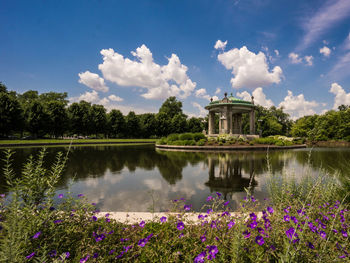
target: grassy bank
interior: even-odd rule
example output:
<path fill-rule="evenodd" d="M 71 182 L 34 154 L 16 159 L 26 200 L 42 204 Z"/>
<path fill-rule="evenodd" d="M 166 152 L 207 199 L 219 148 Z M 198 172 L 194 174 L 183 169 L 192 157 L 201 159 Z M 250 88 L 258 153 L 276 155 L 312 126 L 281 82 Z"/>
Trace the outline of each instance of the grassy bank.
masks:
<path fill-rule="evenodd" d="M 191 211 L 191 205 L 183 197 L 172 201 L 176 215 L 169 215 L 147 222 L 141 220 L 136 224 L 123 224 L 110 219 L 108 214 L 101 218 L 97 217 L 98 212 L 94 205 L 87 202 L 82 194 L 73 197 L 58 195 L 59 203 L 54 203 L 55 191 L 53 185 L 57 182 L 65 164 L 65 159 L 60 156 L 50 170 L 45 170 L 43 166 L 44 152 L 36 159 L 30 159 L 24 166 L 22 176 L 18 179 L 14 179 L 10 163 L 11 158 L 9 153 L 4 170 L 12 194 L 11 201 L 5 204 L 3 195 L 0 204 L 1 228 L 0 233 L 0 262 L 113 262 L 117 260 L 121 262 L 289 262 L 348 262 L 350 252 L 348 248 L 350 232 L 349 203 L 345 202 L 348 190 L 341 186 L 336 177 L 320 175 L 313 177 L 307 173 L 300 179 L 286 170 L 281 174 L 271 174 L 267 186 L 271 196 L 270 205 L 262 207 L 247 189 L 247 195 L 240 203 L 238 214 L 234 217 L 229 210 L 229 202 L 223 199 L 221 193 L 215 193 L 207 197 L 206 204 L 195 222 L 186 219 L 185 214 Z M 257 216 L 259 211 L 263 216 Z"/>
<path fill-rule="evenodd" d="M 54 145 L 63 144 L 70 144 L 72 141 L 72 144 L 100 144 L 121 143 L 133 143 L 148 142 L 152 143 L 156 141 L 155 139 L 73 139 L 75 140 L 67 139 L 38 139 L 34 140 L 0 140 L 0 147 L 6 145 L 36 145 L 34 144 L 41 145 L 45 145 L 56 144 Z"/>

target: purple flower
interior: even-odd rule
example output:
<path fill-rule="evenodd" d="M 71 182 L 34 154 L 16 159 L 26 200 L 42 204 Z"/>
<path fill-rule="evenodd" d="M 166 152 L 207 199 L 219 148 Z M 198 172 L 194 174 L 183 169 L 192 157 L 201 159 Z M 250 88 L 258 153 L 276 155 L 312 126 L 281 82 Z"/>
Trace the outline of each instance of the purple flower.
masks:
<path fill-rule="evenodd" d="M 203 234 L 200 238 L 202 243 L 206 241 L 206 236 L 204 235 Z"/>
<path fill-rule="evenodd" d="M 186 211 L 190 211 L 192 206 L 193 205 L 184 205 L 184 210 Z"/>
<path fill-rule="evenodd" d="M 93 256 L 93 258 L 97 258 L 98 257 L 98 253 L 94 253 Z"/>
<path fill-rule="evenodd" d="M 314 245 L 310 242 L 308 242 L 307 245 L 310 249 L 314 249 L 315 248 Z"/>
<path fill-rule="evenodd" d="M 167 218 L 164 216 L 160 218 L 161 223 L 163 223 L 167 221 Z"/>
<path fill-rule="evenodd" d="M 252 202 L 256 202 L 256 199 L 252 196 L 251 195 L 251 200 Z"/>
<path fill-rule="evenodd" d="M 59 198 L 61 199 L 65 196 L 63 194 L 59 194 L 58 197 Z"/>
<path fill-rule="evenodd" d="M 1 199 L 2 198 L 5 198 L 5 194 L 0 194 Z"/>
<path fill-rule="evenodd" d="M 284 221 L 287 222 L 291 221 L 290 220 L 290 216 L 289 215 L 285 215 L 284 217 Z"/>
<path fill-rule="evenodd" d="M 249 225 L 249 226 L 251 229 L 255 229 L 257 226 L 257 222 L 256 221 L 252 221 Z"/>
<path fill-rule="evenodd" d="M 345 230 L 341 230 L 343 237 L 348 237 L 348 235 L 346 231 Z"/>
<path fill-rule="evenodd" d="M 221 193 L 217 192 L 216 191 L 216 195 L 220 198 L 221 197 Z"/>
<path fill-rule="evenodd" d="M 204 251 L 202 252 L 195 257 L 194 262 L 195 263 L 204 263 L 205 261 L 206 251 Z"/>
<path fill-rule="evenodd" d="M 221 215 L 222 216 L 230 216 L 231 215 L 228 211 L 224 211 Z"/>
<path fill-rule="evenodd" d="M 65 252 L 65 254 L 66 258 L 65 256 L 66 259 L 70 257 L 70 253 L 69 252 Z"/>
<path fill-rule="evenodd" d="M 213 200 L 214 198 L 212 196 L 208 196 L 206 200 L 208 202 Z"/>
<path fill-rule="evenodd" d="M 227 201 L 222 205 L 227 206 L 228 205 L 230 201 Z"/>
<path fill-rule="evenodd" d="M 182 238 L 184 235 L 182 232 L 179 236 L 179 238 Z"/>
<path fill-rule="evenodd" d="M 33 256 L 34 258 L 35 252 L 33 252 L 27 256 L 25 257 L 28 259 L 32 258 Z"/>
<path fill-rule="evenodd" d="M 151 234 L 146 237 L 146 241 L 148 241 L 152 238 L 153 234 L 152 232 Z"/>
<path fill-rule="evenodd" d="M 274 210 L 273 208 L 268 206 L 267 209 L 267 211 L 271 214 L 273 214 Z"/>
<path fill-rule="evenodd" d="M 80 259 L 80 263 L 84 263 L 87 262 L 87 261 L 90 257 L 90 255 L 88 255 L 84 258 L 82 258 Z"/>
<path fill-rule="evenodd" d="M 228 229 L 230 229 L 235 225 L 235 221 L 233 220 L 229 222 L 227 226 L 228 226 Z"/>
<path fill-rule="evenodd" d="M 147 240 L 145 239 L 140 239 L 138 242 L 138 246 L 143 247 L 147 244 Z"/>
<path fill-rule="evenodd" d="M 139 224 L 139 225 L 142 229 L 145 225 L 145 221 L 142 220 Z"/>
<path fill-rule="evenodd" d="M 36 239 L 41 235 L 41 231 L 37 232 L 37 233 L 33 235 L 32 239 Z"/>
<path fill-rule="evenodd" d="M 326 237 L 326 233 L 324 231 L 320 231 L 320 233 L 319 233 L 321 237 L 321 238 L 325 239 Z"/>
<path fill-rule="evenodd" d="M 295 231 L 296 230 L 292 227 L 290 228 L 285 232 L 288 238 L 291 239 L 295 236 L 296 236 Z"/>
<path fill-rule="evenodd" d="M 250 216 L 251 220 L 255 221 L 257 218 L 256 214 L 254 213 L 252 213 L 248 216 Z"/>
<path fill-rule="evenodd" d="M 213 212 L 213 209 L 208 209 L 207 212 L 207 214 L 211 214 L 209 213 Z"/>
<path fill-rule="evenodd" d="M 56 257 L 57 255 L 57 251 L 55 250 L 51 250 L 53 251 L 49 252 L 49 256 L 52 257 Z"/>
<path fill-rule="evenodd" d="M 106 236 L 103 234 L 99 235 L 98 234 L 96 238 L 95 236 L 95 241 L 98 242 L 99 242 L 105 239 Z"/>
<path fill-rule="evenodd" d="M 246 237 L 246 239 L 250 237 L 251 233 L 249 231 L 244 231 L 243 233 L 245 239 Z"/>
<path fill-rule="evenodd" d="M 79 194 L 76 196 L 81 197 L 85 196 L 83 195 L 85 194 Z M 87 259 L 86 258 L 86 260 L 87 260 Z"/>
<path fill-rule="evenodd" d="M 296 224 L 298 223 L 298 221 L 295 216 L 291 216 L 291 220 Z"/>
<path fill-rule="evenodd" d="M 207 246 L 208 254 L 207 258 L 210 260 L 215 259 L 216 255 L 218 252 L 217 246 L 213 245 L 214 246 Z"/>
<path fill-rule="evenodd" d="M 96 216 L 92 216 L 92 220 L 95 221 L 97 221 L 97 217 Z"/>
<path fill-rule="evenodd" d="M 58 224 L 64 221 L 62 220 L 56 220 L 52 223 L 57 224 Z"/>
<path fill-rule="evenodd" d="M 106 218 L 105 220 L 108 224 L 111 220 L 110 218 Z"/>
<path fill-rule="evenodd" d="M 273 251 L 276 250 L 276 247 L 273 245 L 270 246 L 270 247 Z"/>
<path fill-rule="evenodd" d="M 256 236 L 255 241 L 259 246 L 263 245 L 264 244 L 264 240 L 262 236 Z"/>
<path fill-rule="evenodd" d="M 184 228 L 184 223 L 181 221 L 180 220 L 177 224 L 177 229 L 179 230 L 183 230 Z"/>
<path fill-rule="evenodd" d="M 113 249 L 109 251 L 109 255 L 113 254 L 115 251 L 115 249 Z"/>

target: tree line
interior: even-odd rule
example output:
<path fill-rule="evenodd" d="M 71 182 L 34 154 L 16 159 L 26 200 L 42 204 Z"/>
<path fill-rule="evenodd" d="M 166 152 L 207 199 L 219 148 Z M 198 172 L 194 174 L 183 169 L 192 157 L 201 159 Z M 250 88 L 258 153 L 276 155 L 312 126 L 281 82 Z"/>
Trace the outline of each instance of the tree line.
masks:
<path fill-rule="evenodd" d="M 34 138 L 41 138 L 45 137 L 56 138 L 67 136 L 89 136 L 101 138 L 149 138 L 166 136 L 171 133 L 196 132 L 201 132 L 204 127 L 203 118 L 189 118 L 182 112 L 182 102 L 177 101 L 175 97 L 168 98 L 161 106 L 158 113 L 135 114 L 132 110 L 125 117 L 121 111 L 114 109 L 108 112 L 103 105 L 93 104 L 85 101 L 75 102 L 69 105 L 66 92 L 63 93 L 51 92 L 39 94 L 38 91 L 30 90 L 21 94 L 12 91 L 8 91 L 6 86 L 0 82 L 0 137 L 5 138 L 16 133 L 19 138 L 29 134 Z"/>
<path fill-rule="evenodd" d="M 102 138 L 152 138 L 166 136 L 172 133 L 199 132 L 208 129 L 208 118 L 189 118 L 182 112 L 182 102 L 173 97 L 166 99 L 159 109 L 158 113 L 135 114 L 132 110 L 125 117 L 121 111 L 114 109 L 108 112 L 104 106 L 83 101 L 68 104 L 67 93 L 48 92 L 40 94 L 36 91 L 30 90 L 22 94 L 7 90 L 6 86 L 0 82 L 0 137 L 7 137 L 16 133 L 20 137 L 29 134 L 35 138 L 49 137 L 54 138 L 66 136 L 90 136 Z M 305 116 L 295 121 L 291 120 L 289 114 L 285 113 L 282 108 L 256 106 L 256 133 L 265 137 L 271 135 L 281 135 L 307 138 L 311 140 L 345 140 L 350 141 L 350 106 L 342 105 L 336 110 L 332 110 L 320 115 Z M 243 114 L 242 123 L 243 133 L 249 134 L 249 118 L 248 114 Z M 219 116 L 217 114 L 215 122 L 218 129 Z"/>

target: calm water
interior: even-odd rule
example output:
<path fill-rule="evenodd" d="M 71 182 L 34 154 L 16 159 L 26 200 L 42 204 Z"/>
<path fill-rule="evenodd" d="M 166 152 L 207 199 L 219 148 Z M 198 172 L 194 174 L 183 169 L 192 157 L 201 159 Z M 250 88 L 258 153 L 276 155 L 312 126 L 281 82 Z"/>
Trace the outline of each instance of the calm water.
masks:
<path fill-rule="evenodd" d="M 125 146 L 95 146 L 73 147 L 70 152 L 67 168 L 59 183 L 57 193 L 65 193 L 69 190 L 75 195 L 83 192 L 90 202 L 95 202 L 101 211 L 148 211 L 152 208 L 156 211 L 165 211 L 170 208 L 170 200 L 177 199 L 182 197 L 192 204 L 195 210 L 199 211 L 210 193 L 221 192 L 226 199 L 231 200 L 231 208 L 235 209 L 238 203 L 245 195 L 244 188 L 249 186 L 251 180 L 255 198 L 262 200 L 268 196 L 266 189 L 267 171 L 266 152 L 235 152 L 221 153 L 160 151 L 155 149 L 153 145 L 139 145 Z M 314 148 L 310 154 L 310 149 L 303 149 L 283 151 L 271 151 L 269 155 L 273 173 L 280 173 L 284 168 L 297 176 L 301 176 L 307 171 L 318 174 L 318 168 L 322 166 L 327 172 L 339 171 L 345 173 L 345 167 L 350 159 L 350 149 L 344 148 L 327 149 L 323 148 Z M 36 155 L 41 148 L 15 148 L 14 166 L 17 174 L 30 154 Z M 46 160 L 50 164 L 58 151 L 67 151 L 66 147 L 49 147 Z M 0 181 L 0 192 L 5 192 L 5 182 L 1 176 Z"/>

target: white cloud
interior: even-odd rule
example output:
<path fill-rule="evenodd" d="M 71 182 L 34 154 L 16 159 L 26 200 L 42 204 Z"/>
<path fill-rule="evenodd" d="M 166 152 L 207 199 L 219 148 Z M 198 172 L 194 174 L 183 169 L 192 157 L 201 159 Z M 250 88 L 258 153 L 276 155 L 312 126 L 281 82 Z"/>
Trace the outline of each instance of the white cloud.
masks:
<path fill-rule="evenodd" d="M 312 15 L 310 19 L 305 20 L 303 27 L 305 31 L 305 34 L 300 45 L 299 44 L 298 51 L 306 48 L 311 44 L 321 37 L 322 35 L 339 22 L 347 17 L 350 13 L 350 0 L 328 0 L 321 7 L 314 15 Z"/>
<path fill-rule="evenodd" d="M 311 66 L 313 65 L 313 56 L 305 56 L 304 58 L 306 62 L 306 65 Z"/>
<path fill-rule="evenodd" d="M 77 97 L 72 97 L 69 99 L 71 103 L 72 102 L 78 102 L 82 100 L 87 101 L 85 102 L 95 103 L 95 104 L 99 102 L 100 100 L 98 93 L 94 90 L 90 92 L 88 92 L 88 91 L 81 95 Z"/>
<path fill-rule="evenodd" d="M 192 106 L 198 109 L 199 111 L 199 116 L 201 117 L 205 117 L 208 113 L 208 111 L 204 109 L 201 105 L 196 102 L 192 102 Z"/>
<path fill-rule="evenodd" d="M 209 99 L 213 98 L 213 100 L 218 100 L 218 97 L 216 96 L 212 96 L 212 97 L 208 95 L 206 89 L 202 88 L 200 89 L 199 89 L 195 92 L 195 96 L 199 98 L 204 98 L 202 99 L 211 100 Z"/>
<path fill-rule="evenodd" d="M 278 55 L 279 57 L 279 52 L 276 48 L 274 51 L 277 57 Z"/>
<path fill-rule="evenodd" d="M 302 63 L 302 58 L 300 57 L 299 56 L 297 53 L 292 52 L 287 56 L 289 57 L 292 64 L 297 64 Z"/>
<path fill-rule="evenodd" d="M 221 91 L 221 89 L 220 88 L 216 88 L 215 94 L 219 94 Z"/>
<path fill-rule="evenodd" d="M 256 54 L 248 50 L 246 46 L 244 46 L 240 49 L 235 48 L 225 52 L 218 55 L 218 60 L 224 65 L 226 69 L 231 70 L 234 76 L 231 80 L 231 84 L 233 88 L 255 88 L 259 86 L 266 86 L 274 83 L 278 84 L 281 80 L 282 76 L 282 70 L 279 66 L 275 66 L 271 73 L 269 70 L 265 55 L 262 51 Z"/>
<path fill-rule="evenodd" d="M 263 88 L 259 87 L 252 92 L 252 94 L 254 98 L 254 103 L 262 106 L 265 107 L 269 108 L 275 104 L 272 101 L 272 100 L 266 98 L 266 96 L 263 91 Z M 246 91 L 240 93 L 238 92 L 236 95 L 244 100 L 249 101 L 251 101 L 251 95 Z"/>
<path fill-rule="evenodd" d="M 104 79 L 98 76 L 100 75 L 93 73 L 92 73 L 88 71 L 81 73 L 78 74 L 80 79 L 79 78 L 79 83 L 83 84 L 90 88 L 94 90 L 105 92 L 106 92 L 110 89 L 105 85 Z"/>
<path fill-rule="evenodd" d="M 221 40 L 217 40 L 217 41 L 214 47 L 215 49 L 219 49 L 224 50 L 227 44 L 227 41 L 223 42 Z"/>
<path fill-rule="evenodd" d="M 337 109 L 338 107 L 339 106 L 343 104 L 346 105 L 350 105 L 350 92 L 348 93 L 337 83 L 332 83 L 331 88 L 329 91 L 334 94 L 335 94 L 333 109 Z"/>
<path fill-rule="evenodd" d="M 323 56 L 329 57 L 331 53 L 331 50 L 326 46 L 323 47 L 319 50 L 321 54 L 325 55 Z"/>
<path fill-rule="evenodd" d="M 300 94 L 296 96 L 293 95 L 292 91 L 288 90 L 288 94 L 284 99 L 278 106 L 279 107 L 283 107 L 285 112 L 289 114 L 290 114 L 291 118 L 295 120 L 296 119 L 302 117 L 306 115 L 312 115 L 316 113 L 314 109 L 316 107 L 320 104 L 314 101 L 309 101 L 305 100 L 304 95 Z"/>
<path fill-rule="evenodd" d="M 178 96 L 181 98 L 187 98 L 196 87 L 196 83 L 191 81 L 187 75 L 187 67 L 180 62 L 180 60 L 176 54 L 172 54 L 168 61 L 167 65 L 161 66 L 153 62 L 153 56 L 150 50 L 144 45 L 143 45 L 130 53 L 137 59 L 133 60 L 126 58 L 112 49 L 104 49 L 100 52 L 103 57 L 103 63 L 99 65 L 99 68 L 103 74 L 104 78 L 121 86 L 134 86 L 143 88 L 148 91 L 140 96 L 142 96 L 147 99 L 164 99 L 170 96 Z"/>
<path fill-rule="evenodd" d="M 123 101 L 123 98 L 120 97 L 113 94 L 109 96 L 108 95 L 108 99 L 112 101 L 119 102 Z"/>

